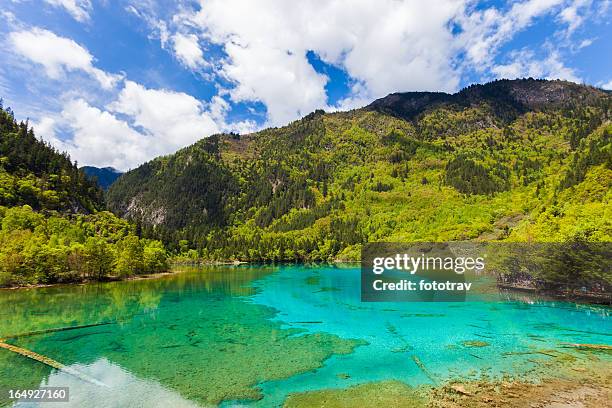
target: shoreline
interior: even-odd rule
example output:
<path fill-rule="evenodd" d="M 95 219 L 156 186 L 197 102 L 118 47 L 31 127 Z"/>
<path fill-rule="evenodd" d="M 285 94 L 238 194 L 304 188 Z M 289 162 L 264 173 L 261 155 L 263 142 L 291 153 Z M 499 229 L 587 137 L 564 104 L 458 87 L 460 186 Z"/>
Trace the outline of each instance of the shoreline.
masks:
<path fill-rule="evenodd" d="M 191 266 L 195 267 L 200 266 L 215 266 L 232 265 L 237 266 L 250 263 L 251 262 L 237 261 L 219 261 L 212 263 L 171 263 L 170 267 L 171 269 L 167 271 L 149 274 L 135 275 L 122 278 L 118 277 L 108 276 L 101 280 L 88 280 L 69 282 L 46 283 L 0 287 L 0 291 L 7 290 L 32 289 L 44 288 L 62 286 L 77 286 L 90 284 L 132 281 L 155 279 L 171 275 L 182 273 L 182 271 L 174 269 L 180 267 Z"/>
<path fill-rule="evenodd" d="M 612 305 L 612 295 L 601 294 L 589 292 L 584 293 L 568 292 L 566 291 L 560 292 L 549 290 L 544 290 L 532 287 L 521 285 L 504 284 L 498 283 L 497 287 L 502 291 L 520 292 L 543 296 L 549 297 L 557 300 L 561 300 L 569 302 L 594 304 L 601 305 Z"/>
<path fill-rule="evenodd" d="M 411 386 L 401 381 L 390 379 L 363 383 L 345 387 L 332 388 L 290 393 L 285 401 L 283 408 L 306 408 L 312 406 L 328 407 L 349 406 L 392 406 L 411 408 L 470 408 L 505 407 L 520 408 L 528 406 L 538 407 L 598 408 L 607 405 L 612 397 L 611 372 L 612 362 L 602 354 L 603 350 L 592 350 L 586 353 L 577 353 L 557 352 L 555 356 L 549 360 L 539 359 L 536 373 L 522 376 L 504 376 L 500 378 L 491 378 L 484 376 L 476 379 L 454 378 L 437 385 L 427 385 Z"/>
<path fill-rule="evenodd" d="M 6 290 L 34 289 L 61 286 L 73 286 L 102 283 L 156 279 L 181 273 L 182 271 L 175 269 L 181 267 L 230 266 L 251 265 L 262 264 L 261 262 L 243 261 L 236 261 L 192 262 L 187 263 L 179 262 L 171 263 L 171 270 L 151 274 L 135 275 L 123 278 L 117 277 L 107 277 L 102 280 L 89 280 L 73 282 L 62 282 L 47 284 L 20 285 L 14 286 L 0 287 L 0 292 Z M 566 302 L 579 303 L 607 306 L 612 306 L 612 295 L 592 293 L 559 292 L 547 290 L 542 290 L 531 286 L 507 284 L 497 282 L 496 287 L 501 291 L 532 294 Z M 327 263 L 331 265 L 348 264 L 355 264 L 359 262 L 333 260 Z M 306 264 L 304 263 L 289 263 L 292 264 Z M 287 263 L 276 263 L 279 264 L 289 264 Z"/>
<path fill-rule="evenodd" d="M 137 275 L 124 278 L 115 277 L 108 277 L 102 280 L 81 281 L 75 282 L 62 282 L 47 284 L 20 285 L 16 286 L 0 287 L 0 291 L 4 291 L 30 289 L 46 288 L 62 286 L 79 286 L 93 284 L 118 282 L 133 281 L 155 279 L 167 276 L 182 273 L 181 271 L 166 271 L 157 273 L 149 274 Z"/>

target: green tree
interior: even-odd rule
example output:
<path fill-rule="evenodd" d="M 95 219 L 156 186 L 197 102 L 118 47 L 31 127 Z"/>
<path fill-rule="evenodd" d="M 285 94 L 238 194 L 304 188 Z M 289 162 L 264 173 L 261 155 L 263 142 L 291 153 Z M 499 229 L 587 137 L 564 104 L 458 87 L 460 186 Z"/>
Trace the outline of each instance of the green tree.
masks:
<path fill-rule="evenodd" d="M 143 253 L 143 261 L 144 271 L 148 273 L 155 273 L 167 270 L 168 266 L 166 252 L 164 247 L 162 243 L 158 241 L 151 240 L 147 240 L 144 244 Z"/>
<path fill-rule="evenodd" d="M 86 267 L 89 277 L 98 280 L 102 279 L 111 273 L 115 259 L 114 252 L 111 247 L 103 238 L 97 237 L 88 237 L 85 244 L 85 251 Z"/>
<path fill-rule="evenodd" d="M 132 276 L 143 272 L 144 268 L 143 251 L 143 246 L 137 236 L 133 235 L 128 235 L 119 241 L 117 245 L 118 251 L 115 266 L 115 273 L 121 277 Z"/>

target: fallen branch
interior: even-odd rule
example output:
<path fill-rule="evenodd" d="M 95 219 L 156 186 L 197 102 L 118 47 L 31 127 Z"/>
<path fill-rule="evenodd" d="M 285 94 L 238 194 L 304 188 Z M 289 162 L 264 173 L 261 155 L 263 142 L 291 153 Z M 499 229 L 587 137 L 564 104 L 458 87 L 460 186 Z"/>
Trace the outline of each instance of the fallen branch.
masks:
<path fill-rule="evenodd" d="M 594 344 L 571 343 L 570 343 L 560 343 L 567 347 L 582 348 L 587 349 L 608 350 L 612 350 L 612 345 Z"/>
<path fill-rule="evenodd" d="M 56 369 L 76 377 L 91 384 L 99 386 L 108 387 L 107 385 L 79 371 L 65 365 L 45 356 L 23 348 L 3 342 L 0 342 L 0 347 L 15 353 L 39 362 Z"/>
<path fill-rule="evenodd" d="M 37 335 L 63 331 L 73 330 L 86 328 L 107 325 L 112 324 L 116 324 L 116 322 L 104 322 L 98 323 L 84 325 L 54 328 L 40 330 L 21 333 L 13 335 L 8 335 L 3 337 L 3 339 L 14 339 L 32 336 Z"/>
<path fill-rule="evenodd" d="M 427 377 L 428 378 L 435 384 L 433 385 L 437 385 L 437 381 L 435 377 L 425 366 L 420 359 L 416 355 L 412 355 L 412 358 L 415 363 Z"/>

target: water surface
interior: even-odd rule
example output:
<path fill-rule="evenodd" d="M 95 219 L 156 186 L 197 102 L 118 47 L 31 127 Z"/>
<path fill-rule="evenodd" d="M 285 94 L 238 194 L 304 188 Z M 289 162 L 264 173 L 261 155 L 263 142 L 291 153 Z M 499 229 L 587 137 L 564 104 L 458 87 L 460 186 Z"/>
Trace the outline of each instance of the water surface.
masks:
<path fill-rule="evenodd" d="M 479 286 L 484 294 L 474 301 L 458 303 L 360 303 L 359 268 L 338 266 L 299 266 L 230 266 L 197 268 L 157 279 L 100 284 L 0 291 L 0 336 L 12 344 L 40 353 L 104 383 L 102 387 L 0 348 L 0 388 L 36 388 L 40 386 L 70 386 L 71 406 L 257 406 L 266 407 L 281 406 L 289 393 L 341 387 L 381 380 L 398 379 L 411 385 L 438 384 L 450 378 L 517 376 L 521 378 L 539 375 L 538 363 L 560 353 L 573 353 L 563 343 L 611 344 L 610 308 L 490 293 L 486 284 Z M 38 333 L 32 331 L 95 324 L 101 325 L 73 330 Z"/>

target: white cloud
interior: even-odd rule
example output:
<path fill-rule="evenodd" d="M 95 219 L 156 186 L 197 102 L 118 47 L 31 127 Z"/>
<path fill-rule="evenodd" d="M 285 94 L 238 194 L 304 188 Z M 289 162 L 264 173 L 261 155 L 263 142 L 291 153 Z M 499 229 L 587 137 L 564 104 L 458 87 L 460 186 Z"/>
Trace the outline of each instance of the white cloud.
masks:
<path fill-rule="evenodd" d="M 203 53 L 198 43 L 198 39 L 196 35 L 192 34 L 185 35 L 180 33 L 177 33 L 172 36 L 173 46 L 174 52 L 178 59 L 190 69 L 195 69 L 205 64 Z M 163 35 L 164 31 L 160 29 L 162 45 L 166 42 Z"/>
<path fill-rule="evenodd" d="M 462 63 L 480 72 L 484 72 L 490 68 L 500 47 L 511 39 L 517 33 L 531 25 L 535 18 L 556 10 L 565 0 L 529 0 L 516 3 L 504 14 L 495 8 L 491 8 L 466 14 L 459 18 L 464 31 L 458 38 L 466 53 L 466 60 Z"/>
<path fill-rule="evenodd" d="M 551 14 L 568 26 L 566 37 L 583 22 L 585 10 L 591 8 L 591 0 L 526 0 L 512 3 L 505 11 L 494 7 L 476 8 L 473 0 L 442 0 L 434 3 L 417 0 L 382 0 L 375 2 L 364 0 L 344 0 L 287 2 L 282 0 L 200 0 L 200 10 L 192 12 L 183 11 L 171 20 L 177 29 L 199 35 L 199 40 L 221 45 L 227 55 L 217 60 L 218 73 L 233 84 L 228 91 L 233 101 L 260 101 L 267 107 L 269 125 L 280 125 L 318 108 L 330 109 L 355 107 L 391 92 L 429 90 L 454 91 L 459 87 L 461 75 L 470 71 L 486 75 L 498 75 L 502 70 L 521 72 L 530 70 L 523 66 L 495 66 L 495 61 L 502 46 L 510 41 L 517 33 L 530 27 L 536 19 Z M 326 88 L 329 78 L 315 71 L 306 57 L 310 50 L 325 62 L 344 69 L 352 82 L 352 91 L 334 107 L 328 106 Z M 564 67 L 557 53 L 549 58 L 551 75 L 577 78 L 571 69 Z M 461 27 L 458 34 L 452 27 Z"/>
<path fill-rule="evenodd" d="M 36 124 L 38 133 L 83 163 L 113 166 L 122 169 L 133 167 L 158 155 L 170 153 L 211 134 L 222 131 L 250 132 L 258 128 L 254 121 L 226 122 L 233 102 L 261 102 L 267 109 L 267 125 L 283 125 L 318 108 L 333 110 L 360 107 L 391 92 L 427 90 L 456 91 L 463 75 L 476 73 L 480 78 L 530 76 L 580 81 L 579 75 L 565 64 L 561 56 L 572 50 L 569 39 L 596 6 L 589 0 L 524 0 L 511 3 L 503 8 L 476 8 L 476 0 L 440 0 L 432 3 L 419 0 L 342 0 L 289 2 L 282 0 L 202 0 L 198 10 L 190 10 L 185 3 L 169 9 L 179 11 L 168 19 L 167 11 L 149 2 L 127 5 L 126 10 L 144 20 L 151 31 L 151 39 L 157 40 L 187 68 L 215 78 L 218 92 L 206 103 L 184 93 L 163 89 L 150 89 L 128 79 L 115 88 L 121 77 L 97 69 L 89 51 L 74 41 L 40 28 L 12 28 L 9 37 L 11 51 L 41 65 L 49 77 L 59 79 L 70 73 L 84 72 L 110 91 L 99 97 L 73 79 L 64 82 L 59 103 L 64 105 L 61 114 L 44 117 Z M 523 49 L 500 55 L 502 48 L 519 32 L 528 28 L 543 16 L 551 16 L 558 28 L 553 46 L 550 41 L 541 48 Z M 306 57 L 311 51 L 320 59 L 347 72 L 350 92 L 331 107 L 326 89 L 331 79 L 317 71 Z M 72 4 L 84 12 L 79 21 L 87 20 L 91 11 L 90 2 L 47 0 L 66 8 Z M 582 38 L 575 47 L 589 46 L 591 40 Z M 57 134 L 73 134 L 62 142 Z M 215 46 L 220 46 L 226 54 L 219 56 Z M 28 60 L 17 58 L 22 65 Z"/>
<path fill-rule="evenodd" d="M 550 79 L 562 79 L 580 83 L 581 79 L 574 70 L 564 65 L 557 51 L 551 51 L 547 57 L 543 59 L 537 59 L 532 51 L 528 50 L 523 50 L 509 54 L 511 55 L 513 62 L 503 65 L 492 66 L 491 71 L 499 78 L 506 78 L 511 79 L 527 77 Z"/>
<path fill-rule="evenodd" d="M 9 34 L 10 41 L 16 52 L 34 62 L 42 65 L 45 69 L 46 74 L 53 79 L 58 79 L 68 72 L 83 71 L 95 79 L 104 89 L 111 89 L 121 76 L 108 73 L 95 67 L 93 63 L 93 57 L 87 50 L 71 39 L 58 36 L 50 31 L 38 28 L 33 28 L 30 30 L 16 31 Z"/>
<path fill-rule="evenodd" d="M 226 126 L 224 120 L 227 108 L 222 99 L 217 97 L 210 106 L 211 111 L 207 111 L 201 102 L 187 94 L 164 90 L 148 89 L 132 81 L 126 81 L 124 87 L 116 100 L 103 109 L 91 105 L 82 98 L 74 98 L 66 101 L 60 114 L 56 119 L 45 115 L 37 122 L 33 124 L 36 134 L 49 142 L 61 151 L 67 151 L 78 163 L 99 166 L 110 166 L 123 170 L 133 168 L 146 161 L 158 156 L 168 154 L 219 131 Z M 56 133 L 58 127 L 65 131 L 70 137 L 60 139 Z M 249 122 L 241 122 L 238 126 L 247 127 Z M 227 130 L 233 129 L 234 125 L 229 125 Z"/>
<path fill-rule="evenodd" d="M 601 84 L 600 87 L 603 89 L 608 90 L 612 90 L 612 80 L 611 80 L 606 83 Z"/>
<path fill-rule="evenodd" d="M 73 77 L 63 82 L 66 86 L 57 97 L 62 112 L 38 114 L 38 121 L 33 124 L 38 135 L 62 151 L 66 151 L 79 163 L 101 166 L 111 166 L 123 170 L 134 167 L 157 156 L 167 154 L 217 132 L 233 130 L 243 132 L 255 129 L 255 122 L 249 121 L 227 124 L 225 120 L 230 106 L 221 96 L 213 97 L 209 105 L 187 94 L 163 89 L 149 89 L 133 81 L 123 81 L 123 87 L 119 90 L 113 87 L 122 77 L 104 72 L 93 65 L 94 58 L 86 49 L 70 39 L 61 37 L 45 29 L 34 28 L 26 30 L 16 30 L 7 35 L 15 53 L 41 65 L 45 69 L 38 69 L 52 79 L 61 79 L 72 72 L 84 72 L 109 91 L 101 99 Z"/>
<path fill-rule="evenodd" d="M 236 81 L 237 86 L 230 91 L 231 99 L 237 102 L 244 101 L 261 101 L 266 105 L 269 123 L 277 125 L 284 124 L 296 118 L 304 115 L 326 104 L 326 94 L 324 88 L 327 78 L 317 73 L 306 59 L 304 54 L 292 54 L 287 51 L 265 47 L 243 47 L 229 42 L 226 46 L 226 51 L 231 61 L 222 68 L 222 74 L 231 80 Z"/>
<path fill-rule="evenodd" d="M 585 17 L 580 13 L 585 9 L 590 8 L 593 0 L 572 0 L 568 6 L 564 7 L 562 11 L 559 14 L 560 19 L 567 24 L 566 36 L 571 35 L 584 21 Z"/>
<path fill-rule="evenodd" d="M 256 2 L 245 0 L 207 0 L 200 3 L 200 11 L 174 19 L 198 27 L 204 39 L 223 46 L 228 57 L 221 60 L 220 73 L 236 85 L 229 92 L 234 101 L 261 101 L 267 106 L 269 123 L 274 125 L 283 124 L 315 109 L 327 106 L 326 85 L 328 78 L 316 72 L 306 57 L 307 51 L 313 51 L 324 61 L 341 67 L 361 86 L 354 88 L 361 93 L 350 97 L 360 99 L 378 97 L 394 91 L 436 89 L 449 91 L 458 88 L 459 76 L 453 66 L 454 47 L 448 23 L 465 8 L 467 0 L 444 0 L 436 2 L 435 6 L 414 0 L 403 1 L 385 0 L 374 2 L 365 0 L 303 1 L 298 3 L 275 0 Z"/>
<path fill-rule="evenodd" d="M 119 94 L 118 99 L 107 107 L 112 111 L 129 116 L 134 126 L 139 127 L 155 138 L 155 142 L 160 144 L 160 154 L 165 154 L 219 131 L 219 128 L 201 102 L 188 94 L 166 90 L 148 89 L 132 81 L 126 81 L 125 86 Z"/>
<path fill-rule="evenodd" d="M 221 131 L 226 132 L 236 132 L 240 134 L 248 134 L 257 131 L 259 127 L 255 121 L 251 120 L 246 120 L 228 123 L 226 121 L 227 114 L 230 110 L 230 106 L 228 102 L 220 96 L 216 95 L 211 100 L 209 107 L 210 116 L 219 126 Z"/>
<path fill-rule="evenodd" d="M 56 120 L 50 117 L 46 116 L 43 117 L 37 122 L 32 123 L 32 127 L 34 130 L 37 137 L 42 138 L 57 145 L 57 140 L 55 129 L 56 124 Z"/>
<path fill-rule="evenodd" d="M 36 132 L 59 149 L 70 153 L 71 157 L 83 164 L 98 166 L 110 166 L 123 170 L 129 169 L 155 157 L 168 154 L 208 136 L 223 131 L 234 131 L 245 133 L 254 130 L 255 124 L 249 121 L 227 124 L 225 120 L 229 105 L 222 97 L 216 95 L 208 106 L 187 94 L 168 90 L 150 89 L 132 81 L 126 81 L 116 100 L 103 109 L 92 106 L 82 98 L 73 98 L 66 102 L 59 118 L 55 119 L 45 117 L 35 124 Z M 62 141 L 57 137 L 54 129 L 58 127 L 67 130 L 72 136 Z"/>
<path fill-rule="evenodd" d="M 45 2 L 53 6 L 58 7 L 64 8 L 76 21 L 83 22 L 89 20 L 90 16 L 89 14 L 92 8 L 91 0 L 45 0 Z"/>
<path fill-rule="evenodd" d="M 61 113 L 63 121 L 73 132 L 72 138 L 63 142 L 58 148 L 68 151 L 73 159 L 83 164 L 98 166 L 110 166 L 124 170 L 132 167 L 149 159 L 152 147 L 150 138 L 135 131 L 126 123 L 110 113 L 91 106 L 82 99 L 75 99 L 67 103 Z"/>

